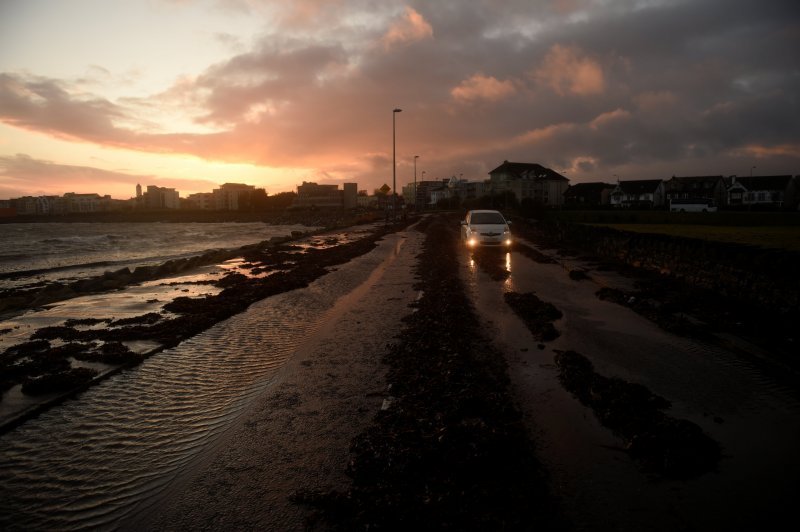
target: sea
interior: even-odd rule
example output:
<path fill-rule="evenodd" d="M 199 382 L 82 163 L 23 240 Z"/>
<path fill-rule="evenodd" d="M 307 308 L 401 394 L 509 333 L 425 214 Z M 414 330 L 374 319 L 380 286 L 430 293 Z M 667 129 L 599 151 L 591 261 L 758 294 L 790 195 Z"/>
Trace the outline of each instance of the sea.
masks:
<path fill-rule="evenodd" d="M 119 530 L 149 511 L 181 475 L 190 474 L 249 403 L 269 386 L 276 374 L 338 300 L 365 280 L 373 268 L 361 267 L 356 276 L 344 268 L 334 269 L 306 289 L 284 292 L 258 302 L 242 312 L 175 346 L 148 357 L 138 366 L 114 373 L 89 389 L 0 434 L 0 530 Z M 125 267 L 161 263 L 169 259 L 203 253 L 209 249 L 237 247 L 312 228 L 301 226 L 271 226 L 259 223 L 210 223 L 64 224 L 0 224 L 0 285 L 4 287 L 80 278 Z M 201 296 L 189 290 L 215 289 L 206 285 L 193 288 L 178 277 L 165 284 L 157 280 L 117 291 L 84 295 L 0 321 L 0 346 L 23 340 L 37 327 L 62 323 L 67 318 L 136 315 L 155 311 L 175 294 Z M 371 234 L 368 229 L 344 229 L 297 239 L 299 246 L 332 246 Z M 16 386 L 1 396 L 0 411 L 13 411 L 27 399 Z"/>
<path fill-rule="evenodd" d="M 167 260 L 197 255 L 211 249 L 230 249 L 267 240 L 275 236 L 285 236 L 294 231 L 309 231 L 309 227 L 297 225 L 268 225 L 260 222 L 242 223 L 18 223 L 0 224 L 0 289 L 21 288 L 37 284 L 61 281 L 73 281 L 128 267 L 133 270 L 136 266 L 161 264 Z"/>

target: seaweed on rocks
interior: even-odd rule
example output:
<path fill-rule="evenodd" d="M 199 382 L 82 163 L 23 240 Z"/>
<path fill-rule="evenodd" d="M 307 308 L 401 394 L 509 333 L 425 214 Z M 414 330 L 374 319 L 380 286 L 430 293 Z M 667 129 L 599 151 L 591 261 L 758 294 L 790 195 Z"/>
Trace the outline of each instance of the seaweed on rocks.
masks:
<path fill-rule="evenodd" d="M 96 370 L 79 367 L 53 373 L 46 373 L 40 376 L 26 379 L 22 385 L 22 392 L 27 395 L 41 395 L 69 391 L 89 382 L 99 373 Z"/>
<path fill-rule="evenodd" d="M 145 357 L 132 352 L 120 342 L 136 340 L 150 340 L 159 344 L 158 350 L 167 349 L 246 309 L 255 302 L 273 295 L 306 286 L 335 266 L 371 251 L 385 235 L 403 228 L 406 224 L 397 224 L 376 229 L 361 239 L 322 249 L 308 249 L 301 253 L 289 255 L 292 246 L 282 245 L 273 250 L 268 246 L 257 245 L 247 251 L 252 254 L 261 254 L 261 260 L 269 262 L 273 255 L 290 268 L 262 278 L 252 278 L 239 274 L 228 275 L 225 279 L 225 287 L 219 294 L 196 298 L 179 297 L 162 307 L 165 312 L 173 313 L 174 317 L 153 313 L 114 321 L 110 319 L 96 320 L 92 319 L 70 320 L 63 325 L 40 328 L 31 337 L 31 341 L 10 348 L 0 355 L 0 389 L 6 390 L 17 384 L 24 384 L 27 391 L 38 394 L 61 390 L 68 391 L 71 382 L 76 390 L 98 381 L 80 368 L 71 368 L 70 358 L 126 367 L 140 363 Z M 211 251 L 200 257 L 171 261 L 157 268 L 136 269 L 130 277 L 141 280 L 182 270 L 189 267 L 228 260 L 238 251 Z M 61 340 L 73 346 L 66 349 L 52 348 L 49 340 Z M 107 327 L 80 329 L 76 326 L 98 325 L 106 322 Z M 13 425 L 17 420 L 3 426 L 3 431 Z M 82 344 L 86 349 L 77 349 Z"/>
<path fill-rule="evenodd" d="M 526 293 L 522 294 L 514 292 L 506 292 L 504 296 L 505 301 L 524 322 L 536 339 L 543 342 L 555 340 L 560 334 L 552 322 L 557 320 L 563 317 L 561 311 L 551 304 L 540 299 L 534 293 Z"/>
<path fill-rule="evenodd" d="M 111 321 L 109 325 L 113 327 L 120 327 L 139 324 L 147 325 L 156 323 L 163 318 L 160 314 L 152 312 L 143 315 Z"/>
<path fill-rule="evenodd" d="M 715 470 L 721 457 L 720 445 L 704 433 L 700 427 L 686 420 L 674 418 L 663 412 L 671 406 L 669 401 L 653 393 L 643 385 L 596 373 L 592 364 L 586 357 L 574 351 L 557 352 L 555 360 L 559 370 L 559 378 L 563 386 L 585 405 L 591 408 L 601 423 L 623 439 L 626 444 L 626 452 L 636 459 L 645 471 L 657 477 L 680 479 L 693 478 Z"/>
<path fill-rule="evenodd" d="M 416 310 L 404 319 L 405 326 L 384 360 L 389 366 L 387 378 L 392 399 L 378 412 L 371 426 L 352 441 L 350 467 L 352 485 L 348 493 L 315 491 L 297 494 L 294 500 L 315 506 L 330 527 L 342 530 L 487 530 L 554 529 L 558 520 L 519 412 L 513 404 L 505 360 L 484 335 L 458 273 L 458 239 L 451 225 L 438 216 L 417 227 L 427 235 L 417 268 L 418 288 L 424 295 L 414 304 Z"/>
<path fill-rule="evenodd" d="M 68 327 L 85 326 L 92 326 L 97 325 L 101 323 L 107 323 L 111 320 L 107 319 L 87 318 L 81 319 L 67 319 L 63 324 Z"/>
<path fill-rule="evenodd" d="M 121 343 L 112 341 L 104 343 L 101 347 L 97 348 L 85 349 L 75 354 L 74 357 L 78 360 L 93 362 L 99 362 L 111 365 L 131 364 L 141 361 L 142 356 L 133 352 Z"/>
<path fill-rule="evenodd" d="M 575 269 L 569 271 L 569 275 L 570 279 L 577 281 L 583 280 L 587 280 L 592 279 L 585 270 Z"/>

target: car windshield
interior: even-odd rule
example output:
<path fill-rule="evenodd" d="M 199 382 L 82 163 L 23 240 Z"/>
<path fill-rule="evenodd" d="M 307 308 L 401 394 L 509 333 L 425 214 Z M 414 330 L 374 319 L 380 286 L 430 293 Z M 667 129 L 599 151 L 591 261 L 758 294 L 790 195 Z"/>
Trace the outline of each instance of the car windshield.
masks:
<path fill-rule="evenodd" d="M 476 212 L 478 213 L 473 213 L 470 219 L 470 224 L 505 224 L 505 221 L 500 213 L 494 212 Z"/>

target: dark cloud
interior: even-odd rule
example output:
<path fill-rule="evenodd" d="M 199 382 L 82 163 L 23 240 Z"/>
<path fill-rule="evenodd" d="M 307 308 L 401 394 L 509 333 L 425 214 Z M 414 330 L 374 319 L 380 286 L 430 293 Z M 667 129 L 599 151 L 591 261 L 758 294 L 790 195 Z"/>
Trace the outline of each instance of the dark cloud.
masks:
<path fill-rule="evenodd" d="M 124 113 L 112 103 L 104 99 L 93 97 L 76 98 L 67 91 L 59 81 L 50 79 L 23 77 L 0 73 L 0 117 L 4 122 L 24 128 L 42 131 L 61 136 L 73 137 L 102 142 L 118 136 L 112 122 L 112 118 L 122 118 Z"/>
<path fill-rule="evenodd" d="M 285 8 L 277 29 L 265 34 L 256 47 L 210 67 L 199 77 L 184 80 L 153 102 L 196 107 L 198 124 L 218 129 L 213 133 L 150 133 L 119 125 L 137 118 L 124 102 L 77 94 L 62 82 L 7 74 L 0 76 L 0 115 L 6 123 L 59 135 L 144 150 L 189 153 L 217 160 L 317 169 L 315 175 L 328 180 L 355 179 L 371 190 L 391 178 L 391 109 L 401 107 L 397 120 L 398 175 L 405 183 L 413 178 L 413 155 L 420 155 L 418 171 L 426 170 L 426 179 L 460 175 L 477 180 L 505 159 L 536 162 L 569 172 L 571 180 L 609 179 L 614 174 L 632 177 L 661 177 L 679 167 L 690 173 L 738 174 L 753 165 L 781 173 L 800 172 L 800 111 L 797 100 L 800 89 L 800 13 L 794 1 L 716 0 L 591 2 L 587 0 L 559 0 L 532 3 L 526 0 L 418 1 L 384 7 L 383 3 L 305 0 Z M 222 3 L 260 15 L 254 4 L 241 0 Z"/>

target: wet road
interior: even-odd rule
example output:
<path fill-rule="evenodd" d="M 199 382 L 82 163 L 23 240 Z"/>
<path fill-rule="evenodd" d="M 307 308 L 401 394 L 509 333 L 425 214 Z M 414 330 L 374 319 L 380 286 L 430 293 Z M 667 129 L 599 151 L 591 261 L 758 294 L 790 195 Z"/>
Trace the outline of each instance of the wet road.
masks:
<path fill-rule="evenodd" d="M 493 281 L 464 252 L 461 271 L 483 323 L 507 358 L 514 391 L 565 514 L 571 519 L 577 530 L 746 530 L 776 528 L 778 524 L 794 518 L 793 506 L 800 492 L 800 409 L 795 376 L 783 374 L 758 359 L 670 334 L 627 308 L 601 300 L 594 295 L 600 285 L 625 287 L 631 281 L 608 272 L 589 271 L 593 280 L 573 281 L 562 264 L 539 264 L 515 252 L 503 257 L 510 276 L 504 281 Z M 673 403 L 667 414 L 692 421 L 723 446 L 723 458 L 717 471 L 689 481 L 649 480 L 621 448 L 623 442 L 599 424 L 593 413 L 562 388 L 554 361 L 554 350 L 576 350 L 590 359 L 598 373 L 637 382 Z M 541 346 L 503 300 L 504 291 L 531 292 L 562 310 L 563 318 L 554 323 L 562 336 Z"/>

